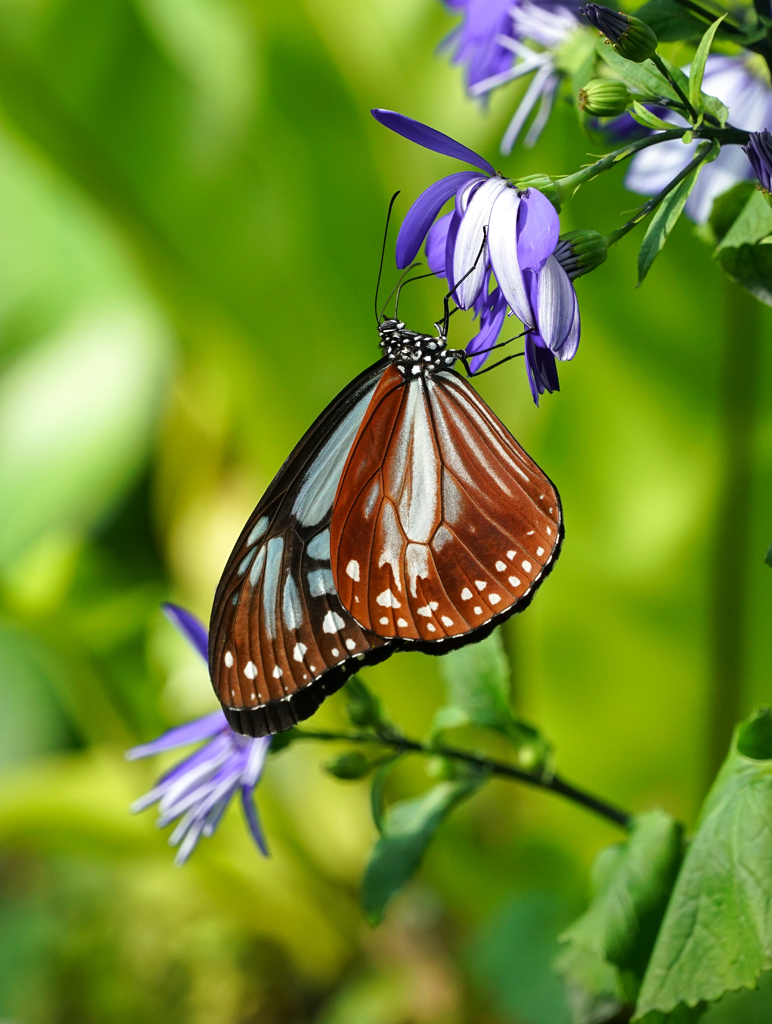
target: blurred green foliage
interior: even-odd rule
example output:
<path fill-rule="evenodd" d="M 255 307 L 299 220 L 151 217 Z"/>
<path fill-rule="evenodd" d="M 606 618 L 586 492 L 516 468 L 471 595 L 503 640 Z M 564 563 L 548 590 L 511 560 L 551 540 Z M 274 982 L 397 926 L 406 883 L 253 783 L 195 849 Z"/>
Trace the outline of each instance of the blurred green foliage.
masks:
<path fill-rule="evenodd" d="M 492 156 L 521 84 L 499 92 L 485 116 L 463 95 L 459 73 L 434 52 L 452 22 L 434 0 L 0 0 L 0 1019 L 26 1024 L 157 1022 L 189 1024 L 560 1024 L 567 1019 L 560 986 L 549 970 L 560 931 L 580 912 L 588 894 L 588 867 L 599 848 L 617 837 L 608 825 L 553 797 L 496 781 L 453 813 L 428 852 L 419 879 L 395 900 L 377 931 L 367 928 L 358 905 L 358 881 L 375 838 L 364 781 L 342 785 L 319 769 L 335 750 L 297 743 L 271 761 L 258 796 L 273 856 L 258 857 L 235 811 L 180 871 L 148 815 L 131 818 L 127 805 L 150 786 L 158 766 L 123 762 L 123 748 L 215 706 L 204 668 L 157 611 L 160 599 L 176 599 L 206 619 L 219 572 L 247 513 L 302 431 L 341 387 L 376 356 L 371 304 L 386 199 L 401 187 L 401 209 L 451 163 L 386 133 L 367 114 L 377 104 L 418 117 Z M 552 740 L 562 773 L 635 812 L 658 805 L 692 825 L 710 773 L 712 648 L 716 506 L 728 470 L 719 412 L 720 378 L 728 350 L 741 365 L 744 348 L 726 283 L 704 246 L 682 220 L 640 289 L 635 289 L 636 238 L 620 244 L 601 269 L 578 284 L 584 337 L 577 361 L 561 369 L 563 391 L 533 408 L 521 368 L 512 364 L 481 381 L 480 390 L 562 490 L 568 532 L 560 563 L 535 604 L 505 632 L 518 709 Z M 741 712 L 770 697 L 768 645 L 772 584 L 765 562 L 772 491 L 772 417 L 761 402 L 753 420 L 748 525 L 735 537 L 736 567 L 743 586 Z M 414 734 L 427 732 L 443 695 L 436 661 L 404 653 L 366 674 L 394 718 Z M 559 107 L 536 151 L 517 150 L 502 168 L 511 174 L 568 173 L 585 161 L 587 146 L 569 109 Z M 562 212 L 562 227 L 613 230 L 636 204 L 615 173 L 587 186 Z M 726 998 L 704 1021 L 768 1021 L 772 990 Z M 441 288 L 427 281 L 405 295 L 404 316 L 417 327 L 428 327 L 440 310 Z M 390 781 L 391 799 L 411 799 L 426 787 L 425 765 L 409 763 Z M 318 724 L 342 724 L 342 696 L 321 710 Z M 758 393 L 769 394 L 771 361 L 763 349 Z M 454 322 L 455 342 L 472 333 L 468 324 Z M 772 313 L 760 312 L 765 339 Z"/>

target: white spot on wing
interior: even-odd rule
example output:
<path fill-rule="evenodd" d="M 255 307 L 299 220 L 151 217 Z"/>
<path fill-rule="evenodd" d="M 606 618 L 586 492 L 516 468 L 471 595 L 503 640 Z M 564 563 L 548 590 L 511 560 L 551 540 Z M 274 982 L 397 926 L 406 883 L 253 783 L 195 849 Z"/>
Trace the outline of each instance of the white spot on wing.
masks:
<path fill-rule="evenodd" d="M 521 563 L 523 568 L 526 572 L 530 572 L 532 568 L 532 566 L 530 562 L 526 560 L 525 560 Z"/>
<path fill-rule="evenodd" d="M 307 646 L 301 643 L 297 643 L 293 650 L 293 656 L 294 660 L 298 662 L 302 662 L 304 656 L 307 650 Z"/>
<path fill-rule="evenodd" d="M 479 606 L 475 606 L 473 610 L 474 610 L 475 614 L 482 614 L 482 608 Z"/>
<path fill-rule="evenodd" d="M 429 549 L 425 544 L 411 543 L 407 547 L 405 555 L 406 570 L 410 592 L 414 598 L 417 597 L 417 578 L 427 579 L 429 575 Z"/>
<path fill-rule="evenodd" d="M 312 538 L 307 545 L 305 551 L 309 558 L 317 560 L 329 560 L 330 556 L 330 530 L 328 529 Z"/>
<path fill-rule="evenodd" d="M 359 582 L 360 578 L 360 568 L 358 560 L 351 559 L 348 564 L 345 571 L 348 576 L 355 582 Z"/>
<path fill-rule="evenodd" d="M 283 675 L 283 671 L 277 664 L 273 670 L 272 674 L 274 678 L 278 679 Z"/>
<path fill-rule="evenodd" d="M 462 600 L 468 600 L 472 598 L 472 593 L 469 588 L 465 587 L 461 592 L 461 596 Z"/>
<path fill-rule="evenodd" d="M 332 634 L 343 628 L 345 625 L 345 621 L 339 614 L 331 610 L 325 615 L 322 626 L 324 632 Z"/>
<path fill-rule="evenodd" d="M 514 576 L 508 577 L 508 582 L 514 587 L 518 587 L 520 584 L 520 579 Z"/>
<path fill-rule="evenodd" d="M 541 557 L 544 553 L 544 549 L 542 547 L 538 547 L 536 553 L 537 557 Z"/>
<path fill-rule="evenodd" d="M 514 550 L 511 550 L 507 551 L 507 558 L 510 560 L 514 559 L 516 555 L 516 551 Z"/>
<path fill-rule="evenodd" d="M 331 651 L 333 657 L 339 657 L 339 650 L 336 648 L 332 648 Z"/>
<path fill-rule="evenodd" d="M 266 560 L 265 573 L 263 581 L 263 607 L 266 630 L 271 640 L 276 638 L 276 601 L 279 583 L 284 542 L 282 535 L 270 538 L 266 546 Z"/>
<path fill-rule="evenodd" d="M 234 660 L 233 655 L 230 651 L 226 651 L 224 657 L 224 661 L 225 665 L 229 668 L 233 666 Z"/>
<path fill-rule="evenodd" d="M 286 578 L 283 597 L 283 616 L 286 627 L 291 631 L 299 628 L 302 621 L 302 608 L 296 584 L 290 572 Z"/>
<path fill-rule="evenodd" d="M 447 627 L 453 626 L 453 620 L 447 616 L 443 615 L 441 618 L 441 622 Z"/>
<path fill-rule="evenodd" d="M 326 568 L 322 568 L 310 571 L 307 576 L 310 595 L 316 597 L 336 593 L 334 583 L 333 576 L 331 570 Z"/>
<path fill-rule="evenodd" d="M 386 617 L 381 617 L 379 620 L 379 624 L 384 625 L 388 625 L 390 620 Z"/>
<path fill-rule="evenodd" d="M 262 516 L 257 522 L 251 531 L 247 538 L 247 545 L 253 545 L 266 531 L 269 520 L 267 516 Z"/>
<path fill-rule="evenodd" d="M 427 626 L 428 631 L 432 632 L 436 632 L 436 628 L 433 623 L 428 623 Z"/>
<path fill-rule="evenodd" d="M 499 603 L 501 599 L 500 595 L 491 592 L 488 599 L 491 604 L 495 605 Z"/>
<path fill-rule="evenodd" d="M 346 639 L 345 644 L 348 650 L 353 651 L 356 647 L 356 642 L 351 639 Z"/>
<path fill-rule="evenodd" d="M 496 563 L 495 567 L 497 571 L 501 572 L 505 571 L 507 567 L 505 562 L 499 560 Z"/>
<path fill-rule="evenodd" d="M 399 608 L 401 605 L 393 594 L 390 589 L 386 589 L 376 597 L 376 602 L 383 607 Z"/>
<path fill-rule="evenodd" d="M 480 591 L 482 591 L 486 588 L 487 584 L 487 583 L 483 581 L 475 580 L 475 584 L 476 588 Z"/>
<path fill-rule="evenodd" d="M 408 626 L 408 622 L 404 618 L 400 618 L 396 621 L 398 626 L 403 628 Z"/>
<path fill-rule="evenodd" d="M 257 677 L 258 671 L 256 665 L 250 660 L 244 668 L 244 675 L 249 679 L 253 679 Z"/>

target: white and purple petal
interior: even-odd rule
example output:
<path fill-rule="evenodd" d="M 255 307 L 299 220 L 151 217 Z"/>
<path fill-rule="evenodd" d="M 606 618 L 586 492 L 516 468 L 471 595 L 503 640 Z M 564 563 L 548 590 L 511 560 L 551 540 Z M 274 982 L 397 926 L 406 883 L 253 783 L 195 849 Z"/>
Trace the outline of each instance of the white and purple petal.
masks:
<path fill-rule="evenodd" d="M 572 331 L 574 321 L 578 319 L 578 306 L 573 286 L 568 276 L 555 257 L 550 255 L 539 273 L 535 275 L 536 291 L 533 301 L 539 333 L 545 344 L 560 359 L 571 359 L 575 353 L 578 343 L 578 335 L 575 339 Z"/>
<path fill-rule="evenodd" d="M 440 277 L 446 277 L 446 254 L 448 237 L 451 220 L 455 211 L 451 211 L 438 219 L 431 227 L 426 238 L 425 252 L 428 266 L 434 274 Z"/>
<path fill-rule="evenodd" d="M 522 198 L 515 188 L 508 187 L 497 196 L 490 220 L 488 239 L 488 249 L 493 270 L 500 288 L 509 306 L 526 327 L 535 327 L 534 316 L 523 276 L 518 253 L 518 222 Z"/>
<path fill-rule="evenodd" d="M 511 191 L 507 181 L 499 177 L 493 177 L 482 183 L 471 198 L 461 220 L 454 246 L 452 267 L 455 286 L 454 298 L 461 308 L 468 309 L 474 302 L 481 290 L 486 271 L 487 260 L 485 249 L 487 245 L 486 237 L 493 207 L 500 195 L 506 191 Z"/>
<path fill-rule="evenodd" d="M 522 193 L 517 222 L 517 253 L 521 269 L 539 271 L 554 251 L 558 243 L 560 228 L 558 215 L 554 207 L 544 194 L 537 189 L 531 188 Z"/>
<path fill-rule="evenodd" d="M 461 171 L 448 176 L 437 181 L 422 193 L 409 209 L 401 225 L 396 242 L 396 261 L 399 269 L 403 269 L 412 263 L 431 227 L 443 205 L 463 187 L 485 179 L 475 171 Z"/>

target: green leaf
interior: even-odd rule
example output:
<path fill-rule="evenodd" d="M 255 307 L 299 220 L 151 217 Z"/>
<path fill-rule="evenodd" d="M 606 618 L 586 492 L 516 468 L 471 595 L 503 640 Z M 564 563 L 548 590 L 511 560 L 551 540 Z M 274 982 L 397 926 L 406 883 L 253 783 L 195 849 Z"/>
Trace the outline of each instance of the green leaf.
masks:
<path fill-rule="evenodd" d="M 752 186 L 747 200 L 732 224 L 723 236 L 717 249 L 730 248 L 738 248 L 743 245 L 754 245 L 772 234 L 772 210 L 766 202 L 760 190 Z"/>
<path fill-rule="evenodd" d="M 763 707 L 736 730 L 732 748 L 704 804 L 693 839 L 678 878 L 642 986 L 635 1019 L 645 1019 L 650 1012 L 670 1013 L 681 1005 L 691 1007 L 719 1000 L 726 992 L 756 987 L 760 973 L 772 967 L 772 918 L 769 907 L 772 884 L 772 715 Z"/>
<path fill-rule="evenodd" d="M 455 805 L 472 794 L 483 781 L 484 775 L 476 774 L 454 782 L 441 782 L 419 798 L 394 804 L 385 813 L 381 822 L 381 834 L 365 872 L 362 887 L 362 901 L 366 916 L 373 926 L 381 920 L 387 904 L 412 876 L 439 826 Z"/>
<path fill-rule="evenodd" d="M 676 102 L 678 98 L 672 87 L 654 67 L 647 62 L 640 64 L 634 63 L 623 58 L 616 53 L 612 47 L 605 45 L 598 39 L 598 53 L 603 60 L 615 73 L 616 77 L 625 83 L 631 91 L 643 97 L 652 99 L 663 98 Z"/>
<path fill-rule="evenodd" d="M 746 245 L 735 248 L 722 248 L 718 255 L 722 267 L 729 277 L 748 290 L 757 300 L 772 306 L 772 245 L 766 244 Z"/>
<path fill-rule="evenodd" d="M 681 826 L 670 816 L 659 809 L 635 817 L 628 840 L 604 849 L 596 860 L 593 877 L 593 898 L 589 909 L 560 938 L 567 945 L 556 966 L 567 983 L 577 1024 L 589 1024 L 593 1021 L 607 1019 L 599 1014 L 634 1003 L 680 863 L 682 846 Z"/>
<path fill-rule="evenodd" d="M 631 113 L 634 119 L 639 123 L 647 127 L 657 130 L 669 130 L 674 127 L 672 123 L 668 123 L 657 116 L 646 108 L 637 100 L 633 100 L 633 110 Z"/>
<path fill-rule="evenodd" d="M 689 78 L 689 98 L 692 105 L 697 111 L 702 110 L 702 84 L 706 62 L 717 30 L 726 16 L 726 12 L 712 24 L 703 35 L 691 64 Z"/>
<path fill-rule="evenodd" d="M 669 235 L 682 212 L 686 201 L 696 181 L 701 165 L 696 168 L 672 190 L 658 206 L 650 222 L 639 251 L 638 260 L 638 286 L 641 285 L 654 261 L 664 246 Z"/>
<path fill-rule="evenodd" d="M 695 39 L 701 36 L 705 28 L 705 23 L 693 15 L 674 0 L 647 0 L 649 1 L 635 11 L 635 15 L 649 25 L 654 31 L 660 42 L 668 42 Z"/>
<path fill-rule="evenodd" d="M 754 183 L 750 181 L 741 181 L 717 197 L 713 203 L 708 223 L 716 244 L 720 243 L 739 216 L 753 192 L 757 191 Z"/>

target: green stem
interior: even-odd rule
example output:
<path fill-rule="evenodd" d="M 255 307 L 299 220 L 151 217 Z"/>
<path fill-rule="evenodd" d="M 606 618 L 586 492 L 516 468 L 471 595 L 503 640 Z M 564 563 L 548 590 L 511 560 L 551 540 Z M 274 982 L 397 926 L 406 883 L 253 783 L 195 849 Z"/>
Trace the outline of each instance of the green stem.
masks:
<path fill-rule="evenodd" d="M 742 714 L 749 573 L 749 555 L 753 485 L 753 453 L 756 429 L 762 326 L 760 305 L 749 293 L 727 278 L 725 282 L 723 345 L 720 370 L 719 412 L 722 443 L 722 478 L 718 501 L 713 551 L 711 629 L 712 663 L 708 734 L 708 773 L 711 781 L 725 758 L 734 727 Z"/>
<path fill-rule="evenodd" d="M 493 775 L 516 780 L 563 796 L 595 812 L 623 828 L 629 828 L 632 815 L 566 782 L 558 776 L 542 770 L 539 774 L 529 772 L 504 762 L 444 745 L 426 745 L 393 732 L 371 733 L 312 731 L 296 729 L 294 735 L 298 738 L 322 740 L 326 741 L 339 740 L 356 743 L 375 744 L 399 751 L 434 757 L 439 756 L 469 764 Z"/>
<path fill-rule="evenodd" d="M 712 12 L 691 0 L 675 0 L 679 5 L 703 18 L 711 25 L 721 15 Z M 723 21 L 721 31 L 731 35 L 740 36 L 744 36 L 745 34 L 742 29 L 727 21 Z"/>
<path fill-rule="evenodd" d="M 659 55 L 656 53 L 649 58 L 654 64 L 666 80 L 669 82 L 684 105 L 689 115 L 692 124 L 696 123 L 698 119 L 698 115 L 690 101 L 681 88 L 674 77 L 664 63 Z"/>
<path fill-rule="evenodd" d="M 607 247 L 615 244 L 654 210 L 678 184 L 691 174 L 704 160 L 707 154 L 707 150 L 704 146 L 700 146 L 694 159 L 654 197 L 643 204 L 635 216 L 618 229 L 605 237 Z"/>

